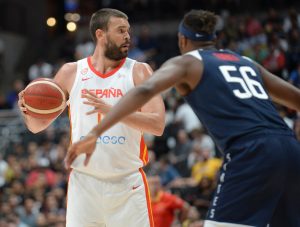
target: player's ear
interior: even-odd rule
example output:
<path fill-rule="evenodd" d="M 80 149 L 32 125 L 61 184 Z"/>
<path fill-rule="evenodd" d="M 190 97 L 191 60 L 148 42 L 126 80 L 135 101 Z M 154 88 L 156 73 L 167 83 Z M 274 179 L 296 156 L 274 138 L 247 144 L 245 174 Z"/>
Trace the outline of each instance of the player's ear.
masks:
<path fill-rule="evenodd" d="M 95 35 L 97 39 L 97 40 L 102 38 L 104 35 L 104 31 L 100 29 L 98 29 L 95 31 Z"/>
<path fill-rule="evenodd" d="M 187 43 L 187 38 L 180 33 L 178 33 L 178 45 L 180 49 L 181 50 L 186 47 Z"/>

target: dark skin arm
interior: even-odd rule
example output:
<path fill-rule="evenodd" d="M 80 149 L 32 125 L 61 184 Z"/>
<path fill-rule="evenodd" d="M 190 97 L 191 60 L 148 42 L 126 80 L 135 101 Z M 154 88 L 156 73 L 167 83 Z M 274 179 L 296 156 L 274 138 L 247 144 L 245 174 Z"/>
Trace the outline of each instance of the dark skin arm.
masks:
<path fill-rule="evenodd" d="M 199 81 L 202 70 L 202 64 L 199 64 L 199 60 L 191 56 L 180 56 L 168 60 L 160 69 L 156 71 L 150 79 L 128 92 L 117 105 L 113 107 L 100 124 L 94 127 L 90 133 L 85 138 L 85 139 L 73 144 L 69 150 L 65 160 L 66 168 L 70 168 L 71 163 L 75 160 L 77 156 L 83 153 L 86 153 L 85 166 L 87 164 L 91 156 L 94 151 L 97 138 L 105 131 L 131 113 L 136 111 L 157 94 L 171 87 L 175 86 L 179 93 L 182 95 L 189 93 Z"/>
<path fill-rule="evenodd" d="M 107 115 L 102 122 L 102 124 L 96 126 L 85 139 L 71 146 L 66 157 L 66 166 L 68 169 L 77 156 L 83 153 L 87 154 L 87 161 L 92 154 L 94 150 L 97 137 L 126 116 L 135 111 L 154 96 L 159 93 L 171 87 L 175 87 L 181 95 L 186 95 L 195 88 L 201 79 L 203 70 L 203 65 L 199 60 L 191 56 L 185 56 L 176 57 L 169 60 L 158 70 L 153 75 L 149 80 L 132 90 L 126 95 L 122 99 Z M 269 72 L 261 66 L 257 64 L 257 67 L 260 69 L 265 86 L 273 100 L 278 103 L 293 109 L 300 111 L 300 90 L 285 82 Z"/>
<path fill-rule="evenodd" d="M 142 106 L 155 95 L 174 86 L 178 92 L 182 95 L 186 95 L 193 90 L 200 80 L 203 68 L 202 69 L 202 64 L 199 64 L 199 60 L 191 56 L 179 56 L 181 57 L 176 57 L 169 60 L 161 66 L 161 68 L 155 72 L 151 78 L 144 83 L 132 90 L 126 95 L 124 97 L 110 113 L 106 116 L 101 125 L 96 126 L 91 133 L 99 136 L 106 130 L 119 121 L 124 117 L 136 110 Z"/>
<path fill-rule="evenodd" d="M 277 103 L 295 110 L 300 111 L 300 90 L 296 88 L 296 87 L 276 76 L 268 71 L 260 65 L 256 63 L 256 64 L 260 71 L 261 72 L 263 81 L 266 88 L 273 101 Z"/>

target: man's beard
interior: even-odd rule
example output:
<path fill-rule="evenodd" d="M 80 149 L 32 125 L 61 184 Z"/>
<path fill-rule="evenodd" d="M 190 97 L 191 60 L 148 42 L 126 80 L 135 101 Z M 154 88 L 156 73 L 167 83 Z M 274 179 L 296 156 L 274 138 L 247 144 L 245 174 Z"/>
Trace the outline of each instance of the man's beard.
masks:
<path fill-rule="evenodd" d="M 118 61 L 126 57 L 127 57 L 128 53 L 128 49 L 127 51 L 122 51 L 121 49 L 123 44 L 120 46 L 119 47 L 114 43 L 109 40 L 106 46 L 105 57 L 106 57 L 112 60 Z"/>

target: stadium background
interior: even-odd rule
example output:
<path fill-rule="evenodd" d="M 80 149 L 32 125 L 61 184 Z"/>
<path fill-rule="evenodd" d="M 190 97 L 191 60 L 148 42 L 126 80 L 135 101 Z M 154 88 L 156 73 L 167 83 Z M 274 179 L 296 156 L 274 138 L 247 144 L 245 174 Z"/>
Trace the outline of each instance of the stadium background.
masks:
<path fill-rule="evenodd" d="M 210 10 L 220 14 L 217 29 L 219 48 L 228 48 L 256 60 L 272 72 L 296 86 L 300 87 L 300 21 L 299 0 L 254 0 L 250 1 L 234 0 L 82 0 L 0 0 L 0 215 L 0 227 L 52 226 L 56 227 L 65 226 L 65 199 L 68 175 L 63 166 L 64 155 L 69 144 L 69 130 L 67 113 L 65 113 L 44 132 L 34 135 L 24 128 L 16 103 L 18 92 L 32 80 L 41 76 L 51 78 L 64 62 L 73 61 L 91 54 L 93 49 L 88 30 L 88 23 L 91 13 L 102 7 L 118 8 L 128 14 L 132 29 L 132 45 L 129 57 L 148 62 L 155 70 L 168 58 L 179 54 L 177 46 L 177 25 L 184 13 L 192 8 Z M 167 211 L 153 212 L 163 216 L 168 210 L 174 217 L 173 226 L 201 226 L 215 187 L 222 156 L 205 130 L 186 104 L 180 99 L 173 89 L 163 94 L 167 109 L 166 128 L 162 137 L 154 137 L 146 135 L 151 161 L 145 169 L 148 176 L 159 176 L 162 184 L 162 190 L 170 192 L 189 204 L 188 206 L 169 207 Z M 300 117 L 295 111 L 277 106 L 280 113 L 289 126 L 295 130 L 298 139 L 300 140 Z M 154 199 L 156 208 L 163 205 Z"/>

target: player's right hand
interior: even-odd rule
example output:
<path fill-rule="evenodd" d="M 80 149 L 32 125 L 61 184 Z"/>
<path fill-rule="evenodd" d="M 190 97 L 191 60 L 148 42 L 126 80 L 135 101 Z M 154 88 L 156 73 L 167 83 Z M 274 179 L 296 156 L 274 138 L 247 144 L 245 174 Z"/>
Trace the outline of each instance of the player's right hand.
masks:
<path fill-rule="evenodd" d="M 96 146 L 97 136 L 91 133 L 89 133 L 84 139 L 77 142 L 71 145 L 68 150 L 65 160 L 65 167 L 66 169 L 70 169 L 73 162 L 78 156 L 82 154 L 86 154 L 86 159 L 85 157 L 84 165 L 87 166 L 92 155 L 94 151 Z"/>
<path fill-rule="evenodd" d="M 24 100 L 23 96 L 24 94 L 24 90 L 20 91 L 22 92 L 19 92 L 18 96 L 19 98 L 18 102 L 18 106 L 22 114 L 25 115 L 27 111 L 26 107 L 24 105 Z"/>

